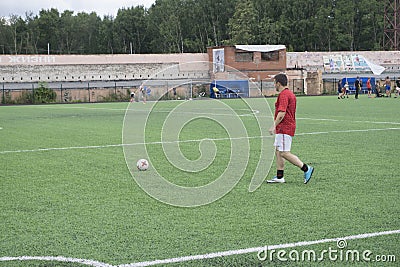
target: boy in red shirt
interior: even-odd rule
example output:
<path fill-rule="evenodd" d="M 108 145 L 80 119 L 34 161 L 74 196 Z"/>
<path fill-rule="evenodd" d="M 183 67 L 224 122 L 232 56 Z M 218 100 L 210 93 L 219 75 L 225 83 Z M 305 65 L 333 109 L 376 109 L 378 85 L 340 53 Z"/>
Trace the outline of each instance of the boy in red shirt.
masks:
<path fill-rule="evenodd" d="M 276 148 L 276 155 L 277 175 L 271 180 L 266 181 L 269 183 L 285 183 L 284 174 L 284 165 L 286 160 L 300 168 L 304 173 L 304 183 L 307 184 L 311 178 L 314 168 L 305 164 L 295 155 L 290 152 L 291 148 L 292 138 L 295 134 L 296 124 L 296 120 L 295 116 L 296 110 L 296 96 L 287 88 L 288 80 L 286 74 L 279 74 L 274 77 L 275 88 L 279 93 L 275 106 L 274 125 L 269 129 L 270 134 L 275 134 L 275 141 L 274 145 Z"/>

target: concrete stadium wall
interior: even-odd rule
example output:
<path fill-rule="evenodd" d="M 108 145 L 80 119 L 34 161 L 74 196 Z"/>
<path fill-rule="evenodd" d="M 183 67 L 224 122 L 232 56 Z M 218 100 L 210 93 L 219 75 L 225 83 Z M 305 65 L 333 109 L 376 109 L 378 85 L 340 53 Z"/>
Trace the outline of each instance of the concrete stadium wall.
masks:
<path fill-rule="evenodd" d="M 209 56 L 205 53 L 188 54 L 150 54 L 118 55 L 6 55 L 0 56 L 0 83 L 40 82 L 85 81 L 98 81 L 164 79 L 186 79 L 194 78 L 205 79 L 210 77 L 210 69 Z M 400 51 L 360 51 L 358 52 L 287 52 L 286 60 L 287 68 L 303 68 L 309 71 L 323 71 L 323 56 L 339 54 L 360 54 L 372 62 L 388 68 L 385 72 L 400 72 Z"/>
<path fill-rule="evenodd" d="M 120 101 L 124 100 L 128 101 L 130 97 L 126 89 L 118 88 L 115 89 L 111 88 L 106 89 L 92 89 L 88 90 L 86 89 L 62 90 L 58 89 L 53 91 L 56 93 L 56 97 L 55 102 L 58 103 L 89 102 L 100 102 L 116 100 Z M 26 94 L 32 94 L 32 90 L 19 90 L 5 91 L 3 96 L 6 100 L 6 104 L 26 104 Z M 114 94 L 114 98 L 110 97 Z"/>
<path fill-rule="evenodd" d="M 340 51 L 336 52 L 287 52 L 287 68 L 303 68 L 311 71 L 315 71 L 319 70 L 324 71 L 323 64 L 323 56 L 338 55 L 352 55 L 357 54 L 363 56 L 367 59 L 373 63 L 380 65 L 386 68 L 386 72 L 400 72 L 400 51 Z"/>
<path fill-rule="evenodd" d="M 66 88 L 60 87 L 56 88 L 52 88 L 56 95 L 55 102 L 60 103 L 89 102 L 101 102 L 124 101 L 130 101 L 131 93 L 135 93 L 135 101 L 140 101 L 143 99 L 138 87 L 139 86 L 122 86 L 121 85 L 114 87 L 99 87 L 77 88 Z M 177 81 L 170 81 L 166 84 L 165 81 L 155 81 L 156 83 L 146 85 L 152 92 L 145 98 L 152 101 L 162 99 L 184 99 L 199 98 L 201 92 L 209 92 L 209 83 L 184 83 Z M 33 94 L 37 87 L 33 88 L 26 87 L 24 88 L 9 90 L 0 88 L 0 95 L 1 103 L 6 104 L 32 104 Z M 176 90 L 176 95 L 172 92 L 174 87 Z"/>
<path fill-rule="evenodd" d="M 163 79 L 176 79 L 205 78 L 209 77 L 209 70 L 207 54 L 169 54 L 167 55 L 56 55 L 52 56 L 32 55 L 17 56 L 13 55 L 7 56 L 0 56 L 0 82 L 6 83 L 33 82 L 87 81 L 132 80 Z"/>
<path fill-rule="evenodd" d="M 154 93 L 161 94 L 173 87 L 177 87 L 185 80 L 198 80 L 204 83 L 211 80 L 212 65 L 209 61 L 209 55 L 205 53 L 194 54 L 150 54 L 118 55 L 0 55 L 0 86 L 2 83 L 3 93 L 11 89 L 11 91 L 20 87 L 24 90 L 28 90 L 41 81 L 55 84 L 70 83 L 76 86 L 80 83 L 111 82 L 115 81 L 121 83 L 129 81 L 129 85 L 114 86 L 121 89 L 121 94 L 127 94 L 126 89 L 136 89 L 141 83 L 150 81 L 150 86 Z M 323 56 L 333 55 L 360 54 L 372 62 L 386 67 L 388 69 L 381 75 L 393 77 L 400 75 L 400 51 L 354 51 L 352 52 L 287 52 L 286 58 L 287 72 L 291 80 L 302 80 L 303 84 L 295 85 L 307 94 L 319 94 L 323 93 L 322 79 L 324 74 L 323 61 Z M 88 91 L 76 92 L 71 91 L 67 98 L 71 101 L 82 99 L 82 101 L 97 101 L 109 95 L 108 86 L 93 86 L 99 89 L 90 89 L 90 100 Z M 276 93 L 269 85 L 268 80 L 261 80 L 262 86 L 262 95 L 272 95 Z M 260 96 L 259 90 L 251 90 L 251 96 Z M 60 94 L 57 98 L 64 99 L 65 89 L 60 89 Z M 235 77 L 225 77 L 228 73 L 222 73 L 224 79 L 234 79 Z M 65 86 L 57 86 L 57 88 L 65 88 Z M 81 87 L 76 87 L 79 91 Z"/>

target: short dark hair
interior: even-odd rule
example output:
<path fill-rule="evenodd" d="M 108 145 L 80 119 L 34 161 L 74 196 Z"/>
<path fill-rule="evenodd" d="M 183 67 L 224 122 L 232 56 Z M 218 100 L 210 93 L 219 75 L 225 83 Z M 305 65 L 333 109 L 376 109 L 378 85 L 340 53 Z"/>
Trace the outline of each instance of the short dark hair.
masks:
<path fill-rule="evenodd" d="M 278 74 L 274 77 L 275 82 L 279 82 L 282 86 L 287 86 L 288 83 L 288 79 L 286 75 L 282 73 Z"/>

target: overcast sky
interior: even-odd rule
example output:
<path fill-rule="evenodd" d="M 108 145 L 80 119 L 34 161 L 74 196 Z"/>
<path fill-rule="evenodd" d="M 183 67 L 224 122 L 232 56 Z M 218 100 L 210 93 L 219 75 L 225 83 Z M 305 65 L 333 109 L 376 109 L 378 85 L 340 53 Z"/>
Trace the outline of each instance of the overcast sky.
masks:
<path fill-rule="evenodd" d="M 34 15 L 38 15 L 40 10 L 43 9 L 57 8 L 61 14 L 64 10 L 73 10 L 75 15 L 79 12 L 83 11 L 87 13 L 94 11 L 101 17 L 105 15 L 111 15 L 115 17 L 119 8 L 143 5 L 148 9 L 156 0 L 0 0 L 0 17 L 8 17 L 12 14 L 19 15 L 23 18 L 25 18 L 25 13 L 31 11 Z"/>

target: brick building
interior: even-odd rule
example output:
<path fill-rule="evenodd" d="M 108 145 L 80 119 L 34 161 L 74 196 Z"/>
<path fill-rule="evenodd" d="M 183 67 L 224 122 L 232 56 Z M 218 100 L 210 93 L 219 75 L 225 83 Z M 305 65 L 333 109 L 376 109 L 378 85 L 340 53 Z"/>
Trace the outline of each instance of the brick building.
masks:
<path fill-rule="evenodd" d="M 259 81 L 269 79 L 275 74 L 286 71 L 286 47 L 283 45 L 237 45 L 231 46 L 208 47 L 208 54 L 209 62 L 212 62 L 212 66 L 211 79 L 228 79 L 233 76 L 242 75 L 255 81 Z"/>

